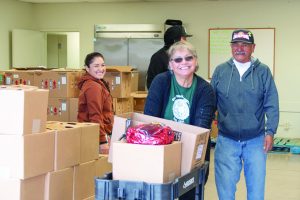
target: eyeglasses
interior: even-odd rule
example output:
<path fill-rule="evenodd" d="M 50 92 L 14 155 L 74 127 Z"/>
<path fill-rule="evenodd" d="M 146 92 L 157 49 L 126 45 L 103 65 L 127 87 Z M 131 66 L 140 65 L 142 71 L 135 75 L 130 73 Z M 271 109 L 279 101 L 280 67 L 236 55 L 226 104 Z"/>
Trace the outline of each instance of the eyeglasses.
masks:
<path fill-rule="evenodd" d="M 176 63 L 180 63 L 184 60 L 183 59 L 188 62 L 193 60 L 194 58 L 194 56 L 190 55 L 192 56 L 187 56 L 183 58 L 184 57 L 179 57 L 171 59 L 171 61 L 174 61 Z"/>

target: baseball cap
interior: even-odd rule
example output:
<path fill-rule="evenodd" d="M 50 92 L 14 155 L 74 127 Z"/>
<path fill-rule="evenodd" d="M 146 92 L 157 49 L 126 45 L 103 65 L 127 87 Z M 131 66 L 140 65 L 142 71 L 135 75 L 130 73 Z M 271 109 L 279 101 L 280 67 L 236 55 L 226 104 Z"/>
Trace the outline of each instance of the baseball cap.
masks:
<path fill-rule="evenodd" d="M 248 43 L 250 44 L 254 44 L 254 37 L 252 32 L 248 30 L 244 29 L 237 29 L 239 30 L 234 30 L 232 34 L 232 38 L 231 43 L 240 42 Z"/>
<path fill-rule="evenodd" d="M 181 37 L 192 37 L 192 35 L 188 34 L 187 33 L 184 27 L 180 25 L 174 25 L 176 26 L 171 26 L 171 27 L 167 29 L 164 35 L 164 39 L 165 45 L 169 46 L 176 42 L 180 40 Z"/>

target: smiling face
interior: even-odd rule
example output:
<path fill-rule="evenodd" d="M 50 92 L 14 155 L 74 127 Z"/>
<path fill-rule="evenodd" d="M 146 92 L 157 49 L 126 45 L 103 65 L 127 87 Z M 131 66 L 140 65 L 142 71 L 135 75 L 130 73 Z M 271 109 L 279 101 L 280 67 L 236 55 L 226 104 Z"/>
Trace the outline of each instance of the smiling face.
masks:
<path fill-rule="evenodd" d="M 92 61 L 89 65 L 90 66 L 86 66 L 86 71 L 92 76 L 97 79 L 103 79 L 104 76 L 106 72 L 106 68 L 103 58 L 99 56 L 95 57 L 94 57 Z"/>
<path fill-rule="evenodd" d="M 171 70 L 173 70 L 174 74 L 177 76 L 185 78 L 190 77 L 192 77 L 194 72 L 196 71 L 197 65 L 198 64 L 197 61 L 196 56 L 194 56 L 191 52 L 186 49 L 179 49 L 175 51 L 174 51 L 170 58 L 169 65 Z"/>
<path fill-rule="evenodd" d="M 236 42 L 231 44 L 232 55 L 236 61 L 240 62 L 241 63 L 245 63 L 250 61 L 251 60 L 251 56 L 254 51 L 255 47 L 255 44 L 251 44 L 240 42 Z"/>

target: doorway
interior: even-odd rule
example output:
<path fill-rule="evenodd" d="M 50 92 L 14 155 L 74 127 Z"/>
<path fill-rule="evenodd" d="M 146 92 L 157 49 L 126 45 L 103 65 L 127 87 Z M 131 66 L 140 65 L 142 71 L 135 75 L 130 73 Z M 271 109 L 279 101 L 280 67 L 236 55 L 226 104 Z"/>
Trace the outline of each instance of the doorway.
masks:
<path fill-rule="evenodd" d="M 80 51 L 79 47 L 80 41 L 79 36 L 79 32 L 60 32 L 48 31 L 39 31 L 19 29 L 14 29 L 12 32 L 12 67 L 17 68 L 30 68 L 34 67 L 57 68 L 71 68 L 73 69 L 80 68 Z"/>

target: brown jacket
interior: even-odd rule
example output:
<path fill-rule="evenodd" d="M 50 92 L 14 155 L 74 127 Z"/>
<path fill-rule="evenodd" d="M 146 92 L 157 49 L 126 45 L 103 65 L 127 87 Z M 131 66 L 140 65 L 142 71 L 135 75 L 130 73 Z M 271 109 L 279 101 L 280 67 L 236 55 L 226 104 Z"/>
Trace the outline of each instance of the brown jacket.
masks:
<path fill-rule="evenodd" d="M 106 142 L 106 135 L 111 134 L 112 130 L 113 122 L 113 111 L 112 98 L 109 91 L 106 87 L 102 80 L 98 80 L 87 73 L 83 75 L 78 83 L 78 86 L 80 90 L 78 106 L 78 114 L 77 118 L 78 122 L 92 122 L 100 124 L 100 128 L 99 143 Z"/>

